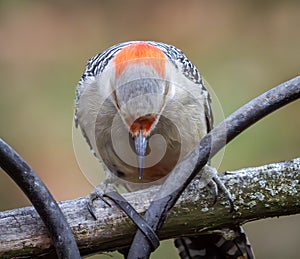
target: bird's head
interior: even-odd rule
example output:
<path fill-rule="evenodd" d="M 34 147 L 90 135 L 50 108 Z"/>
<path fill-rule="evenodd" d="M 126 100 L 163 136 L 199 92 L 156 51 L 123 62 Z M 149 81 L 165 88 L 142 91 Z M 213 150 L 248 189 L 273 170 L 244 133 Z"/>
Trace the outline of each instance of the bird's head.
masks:
<path fill-rule="evenodd" d="M 139 179 L 142 180 L 145 157 L 149 138 L 153 132 L 159 120 L 161 114 L 165 106 L 170 91 L 168 82 L 165 80 L 166 66 L 167 59 L 164 53 L 158 48 L 146 42 L 135 42 L 125 47 L 118 52 L 113 59 L 115 66 L 115 87 L 113 97 L 115 105 L 120 115 L 134 142 L 134 146 L 137 157 L 138 171 Z"/>

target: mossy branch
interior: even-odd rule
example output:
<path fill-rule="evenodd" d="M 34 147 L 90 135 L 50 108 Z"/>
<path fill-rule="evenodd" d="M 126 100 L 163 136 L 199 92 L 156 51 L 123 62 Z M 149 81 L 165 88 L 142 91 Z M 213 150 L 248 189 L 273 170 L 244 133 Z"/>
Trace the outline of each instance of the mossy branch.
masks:
<path fill-rule="evenodd" d="M 291 161 L 272 164 L 259 167 L 242 169 L 224 174 L 220 177 L 230 191 L 234 199 L 235 212 L 229 214 L 229 203 L 222 195 L 213 207 L 213 195 L 208 188 L 199 189 L 199 180 L 195 179 L 181 197 L 175 206 L 163 227 L 158 233 L 160 239 L 169 239 L 177 236 L 204 233 L 212 229 L 238 224 L 269 217 L 288 215 L 300 213 L 300 157 Z M 112 207 L 105 206 L 101 201 L 95 201 L 97 215 L 99 219 L 95 222 L 87 210 L 85 197 L 73 200 L 65 201 L 59 204 L 71 227 L 82 255 L 100 252 L 116 250 L 129 245 L 136 231 L 134 224 L 127 218 L 125 214 L 112 204 Z M 0 212 L 0 258 L 23 257 L 29 257 L 54 253 L 54 249 L 45 227 L 42 221 L 32 206 L 8 211 Z M 135 208 L 138 212 L 143 213 L 149 206 L 151 197 L 158 191 L 158 187 L 123 195 Z"/>

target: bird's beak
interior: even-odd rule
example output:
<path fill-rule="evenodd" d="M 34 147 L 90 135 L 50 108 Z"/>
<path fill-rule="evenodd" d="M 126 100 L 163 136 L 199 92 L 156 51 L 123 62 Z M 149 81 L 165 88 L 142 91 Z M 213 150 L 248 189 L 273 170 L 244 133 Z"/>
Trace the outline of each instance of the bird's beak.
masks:
<path fill-rule="evenodd" d="M 143 173 L 144 163 L 146 151 L 148 139 L 142 134 L 142 130 L 140 130 L 139 135 L 134 139 L 135 149 L 137 155 L 138 171 L 139 176 L 139 180 L 142 180 L 143 178 Z"/>

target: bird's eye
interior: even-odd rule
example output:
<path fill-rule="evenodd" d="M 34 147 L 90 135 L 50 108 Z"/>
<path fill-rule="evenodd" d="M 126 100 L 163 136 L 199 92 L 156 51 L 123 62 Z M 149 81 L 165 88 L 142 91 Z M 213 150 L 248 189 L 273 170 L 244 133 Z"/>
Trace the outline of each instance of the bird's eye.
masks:
<path fill-rule="evenodd" d="M 129 132 L 129 136 L 133 141 L 135 137 Z"/>

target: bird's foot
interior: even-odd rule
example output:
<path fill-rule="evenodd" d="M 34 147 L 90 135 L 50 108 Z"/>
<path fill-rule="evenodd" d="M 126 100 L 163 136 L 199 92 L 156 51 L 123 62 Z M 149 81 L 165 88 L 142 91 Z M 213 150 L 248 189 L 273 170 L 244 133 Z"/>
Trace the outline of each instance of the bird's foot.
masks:
<path fill-rule="evenodd" d="M 113 201 L 122 211 L 126 213 L 126 214 L 142 232 L 148 240 L 154 251 L 159 245 L 159 240 L 155 232 L 139 213 L 134 209 L 131 205 L 122 195 L 118 193 L 114 187 L 110 184 L 102 183 L 95 188 L 93 192 L 88 195 L 87 200 L 87 206 L 88 210 L 94 219 L 97 220 L 97 217 L 95 212 L 94 201 L 98 199 L 102 200 L 107 206 L 111 207 L 111 204 L 107 201 L 109 200 Z"/>
<path fill-rule="evenodd" d="M 227 198 L 229 202 L 230 208 L 230 212 L 233 212 L 234 210 L 234 206 L 233 199 L 230 192 L 226 187 L 223 182 L 219 178 L 217 170 L 213 167 L 206 165 L 203 170 L 201 177 L 202 178 L 206 179 L 207 185 L 212 189 L 214 196 L 214 200 L 213 204 L 215 204 L 219 195 L 219 191 L 223 192 Z"/>
<path fill-rule="evenodd" d="M 107 198 L 105 198 L 105 194 L 111 192 L 116 191 L 116 189 L 111 184 L 107 183 L 102 183 L 95 187 L 95 188 L 87 197 L 87 208 L 90 213 L 95 220 L 97 220 L 96 214 L 95 211 L 94 201 L 98 199 L 102 200 L 105 204 L 106 206 L 111 207 L 111 204 L 109 203 Z"/>

